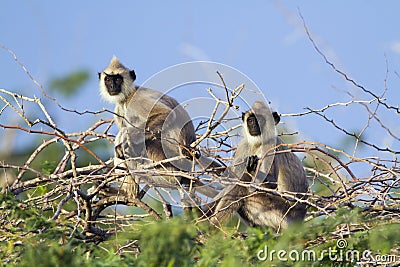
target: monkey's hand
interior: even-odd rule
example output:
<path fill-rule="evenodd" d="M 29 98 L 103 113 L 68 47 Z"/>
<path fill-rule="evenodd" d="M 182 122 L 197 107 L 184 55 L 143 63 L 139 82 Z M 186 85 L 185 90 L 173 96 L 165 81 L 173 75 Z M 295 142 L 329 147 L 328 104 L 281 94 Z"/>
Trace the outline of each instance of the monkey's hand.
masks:
<path fill-rule="evenodd" d="M 197 159 L 199 159 L 201 155 L 200 151 L 196 149 L 189 146 L 182 146 L 181 150 L 183 155 L 187 158 L 191 160 L 194 156 Z"/>
<path fill-rule="evenodd" d="M 122 144 L 118 144 L 120 145 L 115 146 L 115 156 L 120 159 L 123 160 L 125 160 L 125 157 L 123 151 Z"/>
<path fill-rule="evenodd" d="M 115 147 L 114 148 L 115 156 L 120 159 L 124 160 L 125 159 L 124 152 L 123 144 L 126 142 L 125 131 L 123 130 L 121 130 L 117 135 L 114 142 Z"/>
<path fill-rule="evenodd" d="M 258 156 L 254 155 L 248 157 L 247 166 L 246 168 L 248 173 L 253 173 L 257 168 L 258 163 L 259 159 Z"/>

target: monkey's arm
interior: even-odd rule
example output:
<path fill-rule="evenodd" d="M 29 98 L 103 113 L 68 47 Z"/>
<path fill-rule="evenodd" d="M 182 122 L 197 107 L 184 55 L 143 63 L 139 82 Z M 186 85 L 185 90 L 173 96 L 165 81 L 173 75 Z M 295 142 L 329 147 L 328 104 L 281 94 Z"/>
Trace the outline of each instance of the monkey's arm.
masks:
<path fill-rule="evenodd" d="M 139 132 L 136 128 L 132 127 L 122 127 L 118 133 L 114 141 L 116 158 L 124 159 L 135 158 L 140 157 L 144 155 L 145 145 L 145 138 L 144 134 Z"/>
<path fill-rule="evenodd" d="M 282 191 L 298 192 L 302 193 L 306 193 L 308 190 L 308 183 L 306 174 L 302 164 L 298 157 L 285 146 L 280 146 L 277 150 L 275 157 L 276 171 L 278 179 L 278 189 Z M 279 137 L 277 140 L 277 144 L 282 144 L 283 142 Z"/>
<path fill-rule="evenodd" d="M 114 142 L 115 146 L 115 151 L 114 164 L 117 173 L 125 172 L 128 173 L 132 170 L 137 170 L 141 162 L 141 157 L 143 153 L 144 145 L 144 138 L 140 135 L 138 133 L 137 129 L 133 127 L 122 127 L 116 137 Z M 136 198 L 138 194 L 139 188 L 138 186 L 139 178 L 137 175 L 128 174 L 119 180 L 121 184 L 121 188 L 125 191 L 127 196 Z M 119 168 L 125 168 L 125 171 L 117 169 Z"/>

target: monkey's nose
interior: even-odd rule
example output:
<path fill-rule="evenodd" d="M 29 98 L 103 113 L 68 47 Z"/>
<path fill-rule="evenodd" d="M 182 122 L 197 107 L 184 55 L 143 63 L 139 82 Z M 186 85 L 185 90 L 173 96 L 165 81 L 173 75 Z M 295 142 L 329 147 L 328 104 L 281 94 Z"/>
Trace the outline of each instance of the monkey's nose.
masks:
<path fill-rule="evenodd" d="M 107 88 L 108 89 L 108 93 L 111 95 L 116 95 L 120 93 L 121 91 L 119 87 L 112 85 Z"/>

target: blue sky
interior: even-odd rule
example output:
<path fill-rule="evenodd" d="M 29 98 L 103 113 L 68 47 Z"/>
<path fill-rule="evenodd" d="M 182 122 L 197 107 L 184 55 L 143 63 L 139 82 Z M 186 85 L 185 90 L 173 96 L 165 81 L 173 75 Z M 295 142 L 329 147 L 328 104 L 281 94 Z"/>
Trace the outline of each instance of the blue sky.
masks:
<path fill-rule="evenodd" d="M 383 90 L 387 58 L 389 70 L 387 99 L 391 105 L 398 105 L 400 98 L 400 79 L 394 72 L 400 72 L 400 15 L 400 1 L 342 1 L 249 1 L 245 3 L 237 1 L 32 1 L 3 1 L 0 19 L 0 44 L 12 49 L 37 80 L 45 85 L 49 78 L 64 75 L 81 68 L 89 70 L 93 76 L 76 98 L 68 100 L 58 99 L 64 106 L 79 110 L 98 110 L 104 107 L 113 108 L 108 104 L 95 98 L 98 94 L 97 72 L 106 66 L 113 55 L 117 55 L 124 64 L 135 69 L 139 84 L 166 67 L 193 60 L 209 60 L 229 65 L 245 73 L 261 88 L 273 107 L 281 113 L 300 113 L 305 107 L 320 108 L 328 104 L 352 100 L 347 91 L 360 100 L 372 99 L 348 83 L 330 68 L 316 52 L 305 34 L 298 12 L 300 8 L 313 37 L 319 47 L 333 63 L 366 87 L 378 94 Z M 310 141 L 315 140 L 333 144 L 343 136 L 314 114 L 302 117 L 288 117 L 281 119 L 287 126 L 301 133 L 301 139 Z M 30 96 L 42 95 L 5 50 L 0 50 L 0 87 Z M 366 113 L 362 106 L 344 109 L 338 108 L 331 114 L 344 128 L 359 129 L 366 125 Z M 381 119 L 399 135 L 399 117 L 383 111 Z M 368 136 L 379 144 L 386 142 L 395 146 L 385 132 L 372 129 Z M 61 127 L 66 127 L 74 120 L 59 116 Z M 74 124 L 77 128 L 87 125 L 85 121 Z"/>

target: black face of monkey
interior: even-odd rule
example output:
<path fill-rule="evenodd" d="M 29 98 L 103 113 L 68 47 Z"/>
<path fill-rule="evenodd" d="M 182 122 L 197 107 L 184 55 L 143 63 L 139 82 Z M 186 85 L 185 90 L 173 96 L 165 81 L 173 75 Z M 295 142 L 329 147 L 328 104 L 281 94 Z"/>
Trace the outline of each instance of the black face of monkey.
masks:
<path fill-rule="evenodd" d="M 261 132 L 259 124 L 255 115 L 256 114 L 250 114 L 247 118 L 246 122 L 248 130 L 250 134 L 250 135 L 255 136 L 260 136 L 261 134 Z"/>
<path fill-rule="evenodd" d="M 122 75 L 118 74 L 110 74 L 104 73 L 105 77 L 104 78 L 104 83 L 106 87 L 108 92 L 111 96 L 116 95 L 118 95 L 122 90 L 122 85 L 124 81 L 124 79 Z M 130 70 L 129 73 L 133 81 L 137 80 L 136 79 L 136 75 L 134 70 Z M 101 79 L 101 73 L 99 73 L 99 79 Z"/>
<path fill-rule="evenodd" d="M 122 90 L 123 77 L 119 74 L 113 75 L 109 75 L 105 73 L 104 82 L 108 92 L 111 95 L 118 95 Z"/>
<path fill-rule="evenodd" d="M 261 131 L 260 124 L 263 125 L 264 125 L 265 121 L 263 121 L 263 117 L 259 117 L 260 123 L 257 119 L 254 113 L 251 113 L 246 119 L 246 113 L 243 113 L 242 116 L 242 120 L 245 120 L 249 132 L 251 136 L 259 136 L 261 135 Z M 280 119 L 280 117 L 278 113 L 276 112 L 272 112 L 272 115 L 276 126 L 279 123 Z"/>

